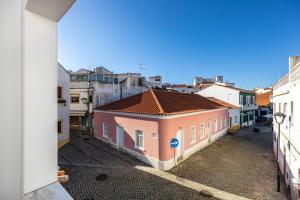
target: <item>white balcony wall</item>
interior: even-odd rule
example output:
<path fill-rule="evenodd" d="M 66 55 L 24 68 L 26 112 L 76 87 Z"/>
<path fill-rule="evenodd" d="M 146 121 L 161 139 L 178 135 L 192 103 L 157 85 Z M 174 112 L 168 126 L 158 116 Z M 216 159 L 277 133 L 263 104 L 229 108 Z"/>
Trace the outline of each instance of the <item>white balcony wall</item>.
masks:
<path fill-rule="evenodd" d="M 22 68 L 21 49 L 22 44 L 21 37 L 21 14 L 22 2 L 19 0 L 1 0 L 0 3 L 0 60 L 0 67 L 1 71 L 0 76 L 0 84 L 2 90 L 0 94 L 0 110 L 2 114 L 0 116 L 0 145 L 1 149 L 0 154 L 0 199 L 18 200 L 22 198 L 22 161 L 22 154 L 21 129 L 22 125 L 21 120 L 21 72 Z"/>

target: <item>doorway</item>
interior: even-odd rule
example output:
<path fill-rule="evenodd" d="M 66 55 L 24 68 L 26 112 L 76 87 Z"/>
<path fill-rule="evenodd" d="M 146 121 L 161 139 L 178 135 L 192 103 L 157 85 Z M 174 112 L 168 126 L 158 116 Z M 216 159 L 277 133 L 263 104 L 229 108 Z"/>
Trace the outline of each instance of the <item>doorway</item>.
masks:
<path fill-rule="evenodd" d="M 212 131 L 213 131 L 212 127 L 213 129 L 212 125 L 212 121 L 213 120 L 209 119 L 208 126 L 209 131 L 208 134 L 208 138 L 210 143 L 212 140 Z"/>
<path fill-rule="evenodd" d="M 176 149 L 176 159 L 178 160 L 182 158 L 183 157 L 184 149 L 184 132 L 182 128 L 179 128 L 181 129 L 177 132 L 177 136 L 178 142 L 179 143 L 177 148 Z"/>
<path fill-rule="evenodd" d="M 116 128 L 116 144 L 118 148 L 122 148 L 124 145 L 124 128 L 121 126 L 117 125 Z"/>

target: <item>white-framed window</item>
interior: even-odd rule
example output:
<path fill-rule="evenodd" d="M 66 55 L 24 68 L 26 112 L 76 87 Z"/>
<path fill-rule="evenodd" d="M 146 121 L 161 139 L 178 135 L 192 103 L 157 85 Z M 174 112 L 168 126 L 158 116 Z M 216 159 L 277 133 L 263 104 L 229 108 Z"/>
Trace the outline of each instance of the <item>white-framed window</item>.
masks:
<path fill-rule="evenodd" d="M 224 128 L 227 127 L 227 121 L 225 116 L 224 119 Z"/>
<path fill-rule="evenodd" d="M 253 104 L 256 104 L 256 97 L 254 95 L 252 98 Z"/>
<path fill-rule="evenodd" d="M 191 142 L 191 143 L 195 143 L 196 141 L 196 127 L 194 126 L 192 126 L 190 130 Z"/>
<path fill-rule="evenodd" d="M 294 117 L 294 103 L 295 102 L 291 101 L 290 110 L 290 120 L 293 125 L 293 123 L 294 119 L 293 121 Z"/>
<path fill-rule="evenodd" d="M 218 119 L 215 119 L 215 132 L 219 131 L 218 130 Z"/>
<path fill-rule="evenodd" d="M 59 134 L 63 134 L 63 120 L 61 120 L 63 119 L 59 120 L 57 125 L 58 131 L 57 129 L 58 133 Z"/>
<path fill-rule="evenodd" d="M 200 138 L 203 138 L 205 133 L 205 125 L 206 124 L 202 123 L 200 125 Z"/>
<path fill-rule="evenodd" d="M 245 104 L 243 102 L 243 95 L 240 95 L 240 105 L 241 105 Z"/>
<path fill-rule="evenodd" d="M 281 112 L 281 103 L 279 103 L 279 112 Z"/>
<path fill-rule="evenodd" d="M 286 114 L 287 110 L 287 103 L 284 103 L 283 106 L 283 113 Z"/>
<path fill-rule="evenodd" d="M 224 118 L 220 117 L 220 124 L 219 129 L 222 129 L 223 125 L 223 119 Z"/>
<path fill-rule="evenodd" d="M 104 137 L 108 138 L 109 134 L 109 128 L 108 124 L 104 123 L 103 124 L 103 137 Z"/>
<path fill-rule="evenodd" d="M 136 139 L 135 143 L 135 147 L 140 149 L 144 149 L 144 135 L 143 131 L 139 130 L 136 130 L 135 133 Z"/>

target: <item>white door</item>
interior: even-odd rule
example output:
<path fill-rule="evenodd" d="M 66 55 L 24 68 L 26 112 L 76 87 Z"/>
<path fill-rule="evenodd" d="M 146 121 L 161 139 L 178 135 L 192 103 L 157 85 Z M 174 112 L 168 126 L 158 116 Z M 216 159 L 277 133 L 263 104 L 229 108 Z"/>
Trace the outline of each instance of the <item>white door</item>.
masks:
<path fill-rule="evenodd" d="M 116 143 L 117 147 L 123 147 L 124 145 L 124 128 L 121 126 L 117 125 L 116 128 Z"/>
<path fill-rule="evenodd" d="M 177 136 L 178 142 L 179 143 L 177 148 L 176 149 L 176 158 L 178 159 L 182 158 L 184 150 L 184 133 L 182 129 L 181 129 L 177 132 Z"/>
<path fill-rule="evenodd" d="M 209 128 L 208 137 L 210 143 L 212 140 L 212 132 L 213 130 L 212 121 L 213 120 L 209 119 L 208 128 Z"/>

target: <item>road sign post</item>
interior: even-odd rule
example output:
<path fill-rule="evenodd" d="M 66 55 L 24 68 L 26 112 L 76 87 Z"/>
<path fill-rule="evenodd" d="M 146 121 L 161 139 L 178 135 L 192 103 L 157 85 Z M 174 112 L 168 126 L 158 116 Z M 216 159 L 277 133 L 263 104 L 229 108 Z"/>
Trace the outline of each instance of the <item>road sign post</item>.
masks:
<path fill-rule="evenodd" d="M 177 138 L 172 138 L 170 141 L 170 146 L 173 150 L 174 148 L 174 160 L 175 166 L 177 164 L 176 161 L 176 152 L 175 151 L 179 144 L 179 142 Z"/>

